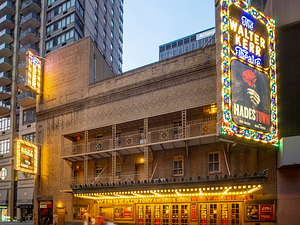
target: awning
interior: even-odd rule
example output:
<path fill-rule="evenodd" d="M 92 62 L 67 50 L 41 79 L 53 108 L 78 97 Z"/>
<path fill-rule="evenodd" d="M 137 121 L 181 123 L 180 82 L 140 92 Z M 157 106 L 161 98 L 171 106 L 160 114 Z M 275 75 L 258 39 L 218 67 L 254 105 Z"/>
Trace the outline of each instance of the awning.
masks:
<path fill-rule="evenodd" d="M 74 197 L 91 199 L 96 200 L 106 199 L 135 198 L 179 197 L 181 196 L 186 197 L 220 196 L 241 195 L 246 195 L 261 190 L 268 172 L 268 168 L 264 171 L 259 173 L 258 172 L 250 173 L 228 175 L 226 174 L 223 176 L 215 175 L 203 177 L 199 176 L 193 179 L 192 177 L 184 179 L 183 177 L 178 179 L 167 179 L 155 181 L 153 180 L 149 181 L 145 180 L 145 181 L 117 183 L 107 184 L 99 183 L 101 184 L 96 183 L 87 185 L 70 185 L 73 191 Z"/>
<path fill-rule="evenodd" d="M 21 188 L 23 189 L 18 189 L 17 196 L 17 205 L 19 208 L 22 207 L 24 208 L 25 206 L 32 205 L 33 203 L 33 196 L 34 188 Z"/>
<path fill-rule="evenodd" d="M 7 194 L 7 190 L 0 190 L 0 205 L 7 205 L 8 203 Z"/>

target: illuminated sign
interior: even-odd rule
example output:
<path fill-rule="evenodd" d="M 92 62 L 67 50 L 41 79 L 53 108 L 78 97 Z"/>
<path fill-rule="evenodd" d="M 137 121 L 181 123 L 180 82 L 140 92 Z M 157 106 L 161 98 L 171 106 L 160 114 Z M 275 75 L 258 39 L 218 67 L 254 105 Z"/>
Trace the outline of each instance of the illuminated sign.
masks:
<path fill-rule="evenodd" d="M 33 91 L 37 94 L 40 94 L 41 76 L 41 62 L 38 58 L 34 56 L 32 52 L 28 50 L 26 58 L 26 71 L 25 86 L 32 90 Z"/>
<path fill-rule="evenodd" d="M 276 71 L 275 54 L 275 21 L 258 11 L 253 7 L 241 0 L 221 0 L 221 39 L 222 103 L 222 134 L 232 136 L 242 137 L 252 140 L 259 141 L 273 145 L 278 145 L 277 97 Z"/>
<path fill-rule="evenodd" d="M 38 147 L 35 145 L 27 141 L 17 138 L 17 145 L 16 164 L 16 170 L 21 171 L 27 173 L 33 174 L 37 174 L 37 161 Z"/>

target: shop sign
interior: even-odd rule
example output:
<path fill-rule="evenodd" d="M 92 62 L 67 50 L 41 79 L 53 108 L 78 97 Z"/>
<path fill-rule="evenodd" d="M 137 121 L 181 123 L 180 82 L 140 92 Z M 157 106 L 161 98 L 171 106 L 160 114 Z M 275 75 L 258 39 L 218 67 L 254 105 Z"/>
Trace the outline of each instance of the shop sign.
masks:
<path fill-rule="evenodd" d="M 222 134 L 232 136 L 242 137 L 248 139 L 276 145 L 278 144 L 277 95 L 275 52 L 275 21 L 265 15 L 243 1 L 229 0 L 221 0 L 221 54 L 222 110 Z"/>
<path fill-rule="evenodd" d="M 192 196 L 191 201 L 225 201 L 242 200 L 253 200 L 253 196 L 251 195 L 239 195 L 237 196 L 213 196 L 209 197 L 211 196 L 205 197 L 193 197 Z"/>
<path fill-rule="evenodd" d="M 196 206 L 194 205 L 192 205 L 191 208 L 192 220 L 196 220 Z"/>
<path fill-rule="evenodd" d="M 178 199 L 176 198 L 148 198 L 150 199 L 143 198 L 145 199 L 114 199 L 110 200 L 110 199 L 97 200 L 97 203 L 100 204 L 128 204 L 145 203 L 155 203 L 172 202 L 178 202 Z M 186 201 L 187 199 L 180 199 L 183 200 L 179 202 L 184 202 L 184 200 Z"/>
<path fill-rule="evenodd" d="M 37 174 L 37 154 L 38 147 L 30 142 L 17 138 L 17 145 L 16 164 L 16 170 L 31 174 Z"/>
<path fill-rule="evenodd" d="M 25 86 L 32 90 L 33 91 L 37 94 L 40 94 L 41 88 L 41 62 L 38 58 L 34 56 L 32 52 L 28 50 L 26 58 L 26 73 Z"/>

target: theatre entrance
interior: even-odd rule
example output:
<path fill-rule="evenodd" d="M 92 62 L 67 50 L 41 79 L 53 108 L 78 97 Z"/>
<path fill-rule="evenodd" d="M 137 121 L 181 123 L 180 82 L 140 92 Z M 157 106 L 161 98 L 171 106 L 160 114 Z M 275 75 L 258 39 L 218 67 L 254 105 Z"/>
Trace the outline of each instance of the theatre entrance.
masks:
<path fill-rule="evenodd" d="M 189 204 L 145 204 L 141 205 L 137 205 L 138 225 L 188 225 L 189 223 Z"/>
<path fill-rule="evenodd" d="M 228 202 L 224 203 L 199 203 L 198 206 L 199 213 L 200 219 L 200 225 L 241 225 L 242 223 L 242 216 L 241 203 L 237 202 L 233 202 L 227 203 Z"/>

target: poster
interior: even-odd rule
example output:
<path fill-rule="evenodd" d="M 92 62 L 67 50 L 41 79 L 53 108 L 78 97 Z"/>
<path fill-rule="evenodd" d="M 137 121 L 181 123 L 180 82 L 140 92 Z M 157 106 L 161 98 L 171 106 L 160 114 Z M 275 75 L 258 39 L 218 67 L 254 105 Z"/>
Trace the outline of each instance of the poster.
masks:
<path fill-rule="evenodd" d="M 132 207 L 124 207 L 124 218 L 127 219 L 132 219 Z"/>
<path fill-rule="evenodd" d="M 247 205 L 246 208 L 246 219 L 249 220 L 259 220 L 259 205 Z"/>
<path fill-rule="evenodd" d="M 256 70 L 237 60 L 234 60 L 231 65 L 232 71 L 232 77 L 231 81 L 232 89 L 232 110 L 233 120 L 236 124 L 265 132 L 269 132 L 271 127 L 270 110 L 270 81 L 268 77 L 265 73 Z"/>
<path fill-rule="evenodd" d="M 274 220 L 274 206 L 272 205 L 260 205 L 260 220 Z"/>
<path fill-rule="evenodd" d="M 114 209 L 114 218 L 117 219 L 133 219 L 133 207 L 118 207 Z"/>
<path fill-rule="evenodd" d="M 38 225 L 48 225 L 52 224 L 53 214 L 52 201 L 42 201 L 39 203 L 40 205 L 38 212 Z"/>
<path fill-rule="evenodd" d="M 114 213 L 114 218 L 117 219 L 122 219 L 123 217 L 123 207 L 121 208 L 115 208 Z"/>

